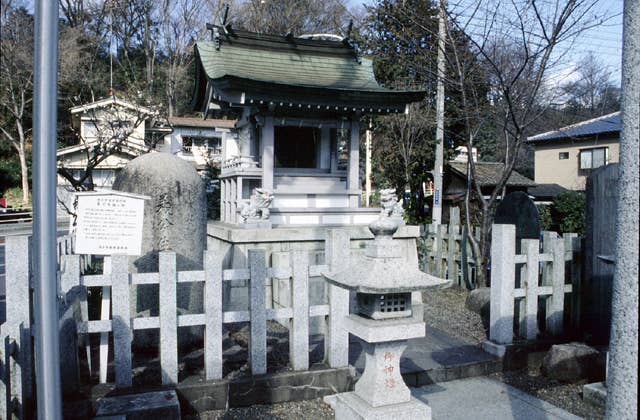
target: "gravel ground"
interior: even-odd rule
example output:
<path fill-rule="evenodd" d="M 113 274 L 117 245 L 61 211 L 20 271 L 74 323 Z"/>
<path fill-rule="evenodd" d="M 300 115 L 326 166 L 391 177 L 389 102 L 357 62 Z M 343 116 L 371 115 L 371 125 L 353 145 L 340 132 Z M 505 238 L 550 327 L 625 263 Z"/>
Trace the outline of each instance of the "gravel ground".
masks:
<path fill-rule="evenodd" d="M 486 339 L 487 331 L 479 315 L 467 309 L 464 305 L 468 291 L 453 288 L 449 289 L 435 290 L 423 293 L 423 299 L 425 306 L 425 321 L 428 326 L 445 331 L 458 338 L 477 345 Z M 492 374 L 490 378 L 503 382 L 588 420 L 604 419 L 604 409 L 585 403 L 582 399 L 582 383 L 567 384 L 545 378 L 539 372 L 522 370 Z M 222 419 L 263 419 L 267 420 L 334 419 L 333 410 L 320 399 L 313 400 L 265 405 L 260 405 L 244 408 L 232 408 L 228 410 L 213 411 L 202 414 L 199 418 L 207 420 Z M 195 417 L 185 417 L 189 419 L 195 419 Z"/>
<path fill-rule="evenodd" d="M 584 402 L 582 398 L 582 386 L 587 382 L 569 383 L 563 383 L 555 380 L 547 379 L 538 372 L 525 371 L 518 371 L 502 372 L 490 375 L 490 378 L 503 382 L 546 401 L 550 403 L 574 414 L 589 420 L 599 420 L 604 418 L 605 413 L 604 408 L 595 406 L 591 404 Z"/>
<path fill-rule="evenodd" d="M 312 400 L 286 403 L 281 403 L 270 405 L 259 405 L 243 408 L 232 408 L 226 411 L 222 410 L 208 412 L 197 417 L 185 417 L 185 419 L 194 420 L 197 418 L 204 420 L 243 420 L 247 419 L 274 420 L 299 420 L 303 419 L 316 420 L 325 420 L 334 419 L 334 412 L 329 405 L 325 404 L 321 399 L 316 399 Z"/>
<path fill-rule="evenodd" d="M 488 324 L 486 329 L 479 315 L 469 310 L 465 306 L 465 302 L 468 292 L 457 288 L 448 288 L 446 289 L 436 289 L 423 292 L 424 314 L 426 325 L 444 331 L 457 338 L 475 344 L 479 344 L 486 340 L 488 335 Z"/>

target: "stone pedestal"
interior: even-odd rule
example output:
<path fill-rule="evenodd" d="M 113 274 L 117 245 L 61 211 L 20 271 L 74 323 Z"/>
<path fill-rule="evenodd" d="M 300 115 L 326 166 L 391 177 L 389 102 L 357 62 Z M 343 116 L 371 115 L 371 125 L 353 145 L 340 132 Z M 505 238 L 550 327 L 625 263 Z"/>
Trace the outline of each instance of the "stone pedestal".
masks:
<path fill-rule="evenodd" d="M 351 313 L 345 320 L 345 326 L 347 330 L 365 341 L 365 369 L 361 378 L 355 385 L 355 392 L 337 394 L 335 413 L 336 420 L 367 419 L 375 420 L 392 419 L 412 419 L 431 420 L 431 411 L 427 404 L 413 398 L 401 375 L 400 368 L 401 355 L 406 348 L 408 338 L 424 337 L 426 324 L 414 316 L 389 320 L 371 320 Z"/>
<path fill-rule="evenodd" d="M 363 400 L 354 392 L 337 394 L 335 413 L 335 419 L 356 420 L 366 420 L 370 419 L 381 420 L 415 419 L 426 420 L 431 420 L 431 408 L 424 403 L 412 397 L 408 402 L 376 407 L 372 407 Z"/>
<path fill-rule="evenodd" d="M 373 407 L 409 402 L 411 398 L 410 390 L 405 384 L 401 375 L 399 363 L 401 355 L 408 345 L 406 340 L 373 344 L 365 343 L 365 369 L 363 375 L 355 385 L 355 394 L 367 403 Z"/>

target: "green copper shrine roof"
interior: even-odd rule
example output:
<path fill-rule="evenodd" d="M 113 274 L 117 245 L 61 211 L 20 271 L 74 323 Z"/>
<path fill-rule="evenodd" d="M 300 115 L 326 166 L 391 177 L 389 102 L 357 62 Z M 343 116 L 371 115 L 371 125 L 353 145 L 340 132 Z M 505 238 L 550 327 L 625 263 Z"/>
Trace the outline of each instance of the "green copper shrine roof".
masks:
<path fill-rule="evenodd" d="M 220 28 L 220 36 L 212 41 L 199 42 L 195 45 L 200 84 L 207 80 L 214 89 L 214 97 L 222 91 L 242 91 L 241 105 L 270 103 L 283 106 L 300 105 L 320 107 L 371 112 L 397 112 L 409 103 L 422 100 L 426 93 L 421 91 L 396 91 L 381 87 L 375 79 L 371 59 L 358 58 L 355 49 L 345 42 L 308 39 L 258 34 L 236 30 L 226 37 Z M 204 86 L 196 87 L 195 105 L 202 105 L 205 94 Z"/>

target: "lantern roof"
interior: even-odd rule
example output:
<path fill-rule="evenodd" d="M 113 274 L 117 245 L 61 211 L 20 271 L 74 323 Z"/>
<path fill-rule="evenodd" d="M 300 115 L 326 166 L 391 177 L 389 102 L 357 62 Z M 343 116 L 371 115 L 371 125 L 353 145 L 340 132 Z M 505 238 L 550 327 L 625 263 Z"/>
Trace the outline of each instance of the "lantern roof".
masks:
<path fill-rule="evenodd" d="M 366 245 L 364 256 L 352 257 L 347 269 L 334 273 L 322 273 L 328 282 L 337 286 L 360 293 L 379 294 L 413 292 L 438 287 L 446 287 L 451 283 L 447 280 L 439 278 L 423 272 L 416 267 L 410 266 L 402 256 L 401 250 L 392 238 L 399 225 L 399 221 L 395 217 L 382 217 L 371 223 L 369 227 L 375 237 L 374 241 Z"/>

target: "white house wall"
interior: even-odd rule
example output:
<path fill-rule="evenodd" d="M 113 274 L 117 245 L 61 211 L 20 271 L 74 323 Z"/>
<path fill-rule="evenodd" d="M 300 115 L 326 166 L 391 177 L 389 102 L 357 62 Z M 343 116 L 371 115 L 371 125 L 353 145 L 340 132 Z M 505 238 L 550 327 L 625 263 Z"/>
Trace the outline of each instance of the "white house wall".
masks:
<path fill-rule="evenodd" d="M 97 136 L 94 134 L 96 129 L 96 120 L 99 127 L 101 121 L 105 121 L 114 117 L 123 121 L 130 121 L 132 124 L 138 121 L 138 125 L 132 131 L 127 140 L 128 142 L 137 144 L 143 146 L 145 145 L 145 122 L 139 118 L 139 116 L 121 110 L 116 113 L 110 112 L 106 112 L 102 110 L 97 110 L 82 114 L 80 121 L 81 121 L 81 133 L 84 139 L 89 142 L 97 140 Z"/>

